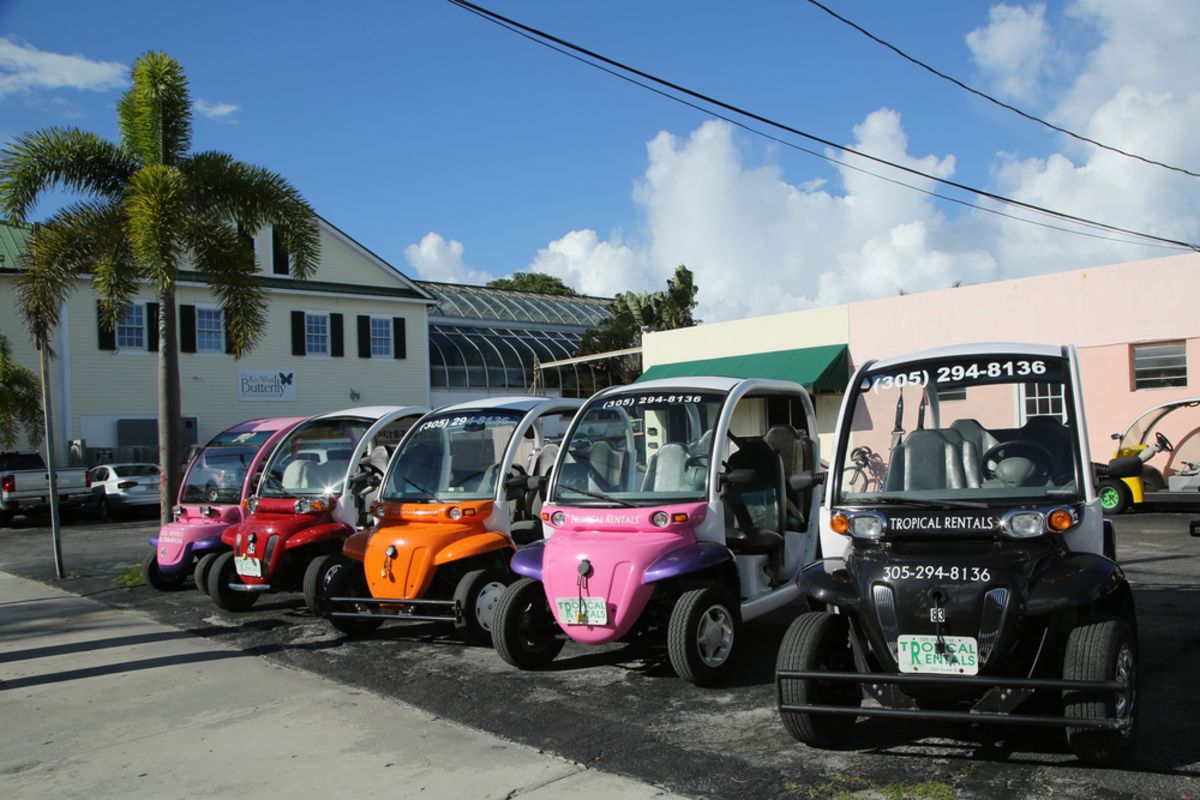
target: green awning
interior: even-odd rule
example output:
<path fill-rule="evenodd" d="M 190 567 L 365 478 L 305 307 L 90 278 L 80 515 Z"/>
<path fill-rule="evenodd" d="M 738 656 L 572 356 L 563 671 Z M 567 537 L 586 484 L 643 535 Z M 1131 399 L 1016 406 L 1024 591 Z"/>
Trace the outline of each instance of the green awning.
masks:
<path fill-rule="evenodd" d="M 656 365 L 647 369 L 637 382 L 665 378 L 707 376 L 790 380 L 802 384 L 811 392 L 843 392 L 850 377 L 850 363 L 847 345 L 827 345 L 814 347 L 723 357 Z"/>

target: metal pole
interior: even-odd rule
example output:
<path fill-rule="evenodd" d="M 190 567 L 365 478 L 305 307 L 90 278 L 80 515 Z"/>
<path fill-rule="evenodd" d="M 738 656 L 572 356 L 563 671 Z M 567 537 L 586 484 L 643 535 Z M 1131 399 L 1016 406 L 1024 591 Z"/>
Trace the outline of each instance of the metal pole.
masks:
<path fill-rule="evenodd" d="M 41 341 L 39 345 L 39 355 L 43 413 L 45 426 L 46 460 L 48 476 L 52 539 L 56 577 L 62 581 L 66 576 L 63 564 L 57 481 L 55 447 L 53 432 L 51 396 L 49 385 L 49 372 L 46 341 Z"/>

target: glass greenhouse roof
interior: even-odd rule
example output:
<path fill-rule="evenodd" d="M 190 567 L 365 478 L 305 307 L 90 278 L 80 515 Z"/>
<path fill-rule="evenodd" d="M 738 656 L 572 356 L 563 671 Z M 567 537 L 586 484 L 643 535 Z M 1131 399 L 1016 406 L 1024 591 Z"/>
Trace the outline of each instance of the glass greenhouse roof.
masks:
<path fill-rule="evenodd" d="M 418 281 L 418 285 L 434 296 L 438 303 L 430 312 L 430 317 L 462 320 L 578 326 L 584 329 L 594 327 L 608 315 L 610 299 L 584 296 L 563 296 L 465 285 Z"/>

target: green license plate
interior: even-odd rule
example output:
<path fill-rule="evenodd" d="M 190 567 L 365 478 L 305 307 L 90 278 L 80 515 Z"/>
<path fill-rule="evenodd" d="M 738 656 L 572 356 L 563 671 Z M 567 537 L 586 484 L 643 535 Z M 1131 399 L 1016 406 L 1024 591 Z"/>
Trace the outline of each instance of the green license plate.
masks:
<path fill-rule="evenodd" d="M 937 635 L 901 635 L 898 639 L 898 658 L 900 670 L 907 673 L 973 675 L 977 675 L 979 663 L 977 641 L 972 637 L 946 636 L 941 637 L 944 646 L 939 648 Z"/>
<path fill-rule="evenodd" d="M 607 624 L 607 610 L 604 598 L 596 597 L 583 597 L 581 606 L 580 597 L 572 598 L 558 598 L 556 602 L 560 621 L 567 625 L 602 625 Z"/>

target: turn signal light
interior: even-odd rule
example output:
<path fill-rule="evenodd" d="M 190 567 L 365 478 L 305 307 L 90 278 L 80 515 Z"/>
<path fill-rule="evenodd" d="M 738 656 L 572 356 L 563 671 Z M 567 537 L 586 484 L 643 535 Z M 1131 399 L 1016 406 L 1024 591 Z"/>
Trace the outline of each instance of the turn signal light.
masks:
<path fill-rule="evenodd" d="M 830 521 L 830 527 L 833 532 L 839 534 L 844 535 L 848 533 L 850 526 L 849 518 L 844 513 L 838 513 L 833 516 Z"/>
<path fill-rule="evenodd" d="M 1059 508 L 1050 512 L 1047 520 L 1047 524 L 1050 529 L 1056 532 L 1063 532 L 1069 529 L 1074 523 L 1074 517 L 1068 510 Z"/>
<path fill-rule="evenodd" d="M 672 522 L 679 523 L 683 523 L 688 521 L 688 514 L 683 512 L 678 512 L 671 515 Z"/>

